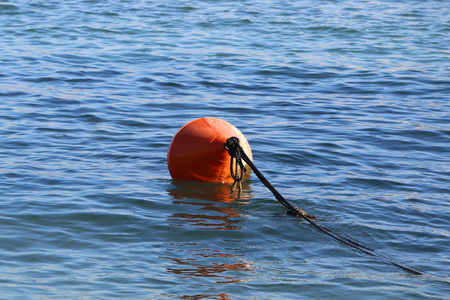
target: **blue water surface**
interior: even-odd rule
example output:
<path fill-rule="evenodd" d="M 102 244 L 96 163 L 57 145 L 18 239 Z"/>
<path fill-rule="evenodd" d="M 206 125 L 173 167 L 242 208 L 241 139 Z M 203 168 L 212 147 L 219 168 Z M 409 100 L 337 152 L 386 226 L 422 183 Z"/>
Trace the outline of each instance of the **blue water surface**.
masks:
<path fill-rule="evenodd" d="M 0 7 L 0 299 L 450 299 L 450 288 L 450 154 L 450 6 L 447 1 L 330 0 L 166 1 L 35 1 L 1 1 Z M 284 214 L 285 210 L 253 174 L 240 196 L 231 193 L 228 185 L 172 181 L 167 169 L 166 156 L 170 141 L 179 128 L 192 119 L 207 116 L 221 118 L 239 127 L 251 144 L 255 164 L 288 200 L 316 217 L 320 223 L 428 275 L 418 276 L 337 242 L 305 222 Z"/>

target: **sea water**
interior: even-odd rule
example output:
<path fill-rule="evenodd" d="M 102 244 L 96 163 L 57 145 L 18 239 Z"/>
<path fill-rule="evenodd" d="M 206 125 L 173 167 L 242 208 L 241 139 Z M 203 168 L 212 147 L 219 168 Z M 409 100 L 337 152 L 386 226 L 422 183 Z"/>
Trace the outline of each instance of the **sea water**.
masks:
<path fill-rule="evenodd" d="M 166 1 L 19 1 L 1 1 L 0 7 L 0 299 L 449 299 L 450 235 L 450 104 L 450 6 L 448 1 L 330 0 Z M 166 154 L 173 135 L 188 121 L 205 116 L 221 118 L 239 127 L 252 146 L 255 164 L 288 201 L 317 217 L 318 222 L 428 275 L 417 276 L 335 241 L 302 220 L 290 216 L 253 174 L 238 196 L 225 185 L 173 181 L 167 169 Z"/>

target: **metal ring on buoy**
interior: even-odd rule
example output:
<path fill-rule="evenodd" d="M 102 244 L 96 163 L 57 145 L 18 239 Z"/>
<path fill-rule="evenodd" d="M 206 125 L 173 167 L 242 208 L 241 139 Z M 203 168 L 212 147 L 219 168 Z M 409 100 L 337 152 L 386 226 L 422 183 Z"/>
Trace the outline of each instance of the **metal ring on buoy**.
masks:
<path fill-rule="evenodd" d="M 234 182 L 230 172 L 230 157 L 228 153 L 224 148 L 225 143 L 228 138 L 234 136 L 238 137 L 245 152 L 252 160 L 252 154 L 250 146 L 247 140 L 241 132 L 233 125 L 221 119 L 209 117 L 204 117 L 192 121 L 183 126 L 175 135 L 170 145 L 167 156 L 168 167 L 172 178 L 179 180 L 230 183 Z M 244 166 L 246 170 L 243 180 L 248 179 L 252 170 L 246 163 Z"/>

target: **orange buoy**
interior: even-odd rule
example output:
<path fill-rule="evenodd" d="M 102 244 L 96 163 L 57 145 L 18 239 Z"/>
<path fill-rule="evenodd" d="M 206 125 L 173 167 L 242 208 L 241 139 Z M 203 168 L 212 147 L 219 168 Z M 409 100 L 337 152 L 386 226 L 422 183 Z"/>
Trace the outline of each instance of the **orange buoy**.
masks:
<path fill-rule="evenodd" d="M 168 167 L 172 178 L 180 180 L 197 181 L 229 183 L 234 181 L 230 173 L 230 156 L 223 146 L 228 138 L 234 136 L 239 138 L 241 146 L 249 158 L 252 159 L 252 154 L 249 143 L 241 132 L 233 125 L 221 119 L 208 117 L 194 120 L 183 126 L 175 135 L 170 145 L 167 156 Z M 250 175 L 251 168 L 244 163 L 246 171 L 243 180 L 247 179 Z"/>

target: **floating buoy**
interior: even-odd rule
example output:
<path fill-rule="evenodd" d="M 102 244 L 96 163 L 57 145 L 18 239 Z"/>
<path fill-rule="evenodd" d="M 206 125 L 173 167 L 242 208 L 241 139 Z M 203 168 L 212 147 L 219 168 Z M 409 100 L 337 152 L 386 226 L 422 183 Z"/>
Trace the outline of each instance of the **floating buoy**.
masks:
<path fill-rule="evenodd" d="M 167 157 L 168 167 L 172 178 L 180 180 L 231 183 L 234 181 L 230 172 L 230 156 L 224 146 L 227 139 L 233 136 L 238 137 L 241 143 L 242 148 L 251 160 L 252 156 L 250 145 L 242 133 L 233 125 L 221 119 L 208 117 L 194 120 L 183 126 L 175 135 L 170 145 Z M 247 164 L 244 164 L 245 171 L 243 180 L 247 179 L 250 175 L 251 169 Z"/>

